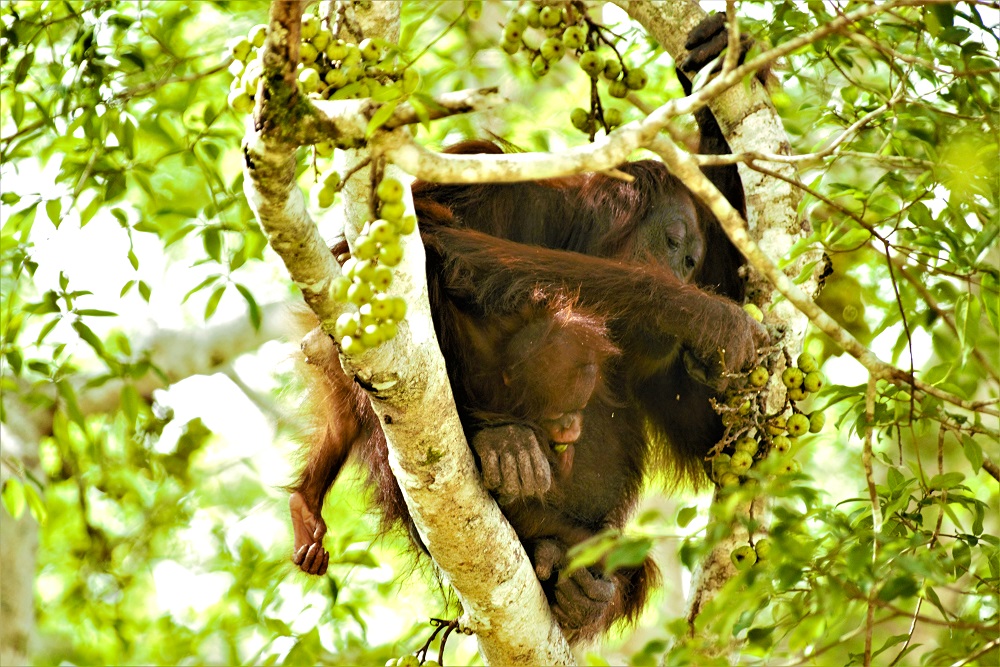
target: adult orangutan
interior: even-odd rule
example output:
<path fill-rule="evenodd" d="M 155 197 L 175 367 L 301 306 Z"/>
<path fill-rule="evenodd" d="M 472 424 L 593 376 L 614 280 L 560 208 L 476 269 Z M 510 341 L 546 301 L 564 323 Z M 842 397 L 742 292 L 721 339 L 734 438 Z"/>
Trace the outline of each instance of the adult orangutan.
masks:
<path fill-rule="evenodd" d="M 522 541 L 557 617 L 570 639 L 590 637 L 639 612 L 657 573 L 651 562 L 606 574 L 592 568 L 559 578 L 568 548 L 607 528 L 621 528 L 634 507 L 645 472 L 655 467 L 677 479 L 696 480 L 703 475 L 703 458 L 724 431 L 708 400 L 724 389 L 728 375 L 750 367 L 767 341 L 766 330 L 743 311 L 742 260 L 713 217 L 659 162 L 647 160 L 620 165 L 632 182 L 595 174 L 516 184 L 446 185 L 418 182 L 412 188 L 427 258 L 427 277 L 434 322 L 461 418 L 487 487 Z M 322 501 L 351 451 L 366 463 L 386 527 L 401 521 L 419 543 L 388 462 L 384 434 L 363 390 L 350 377 L 334 371 L 323 377 L 327 420 L 292 491 L 291 506 L 295 536 L 294 561 L 307 573 L 324 574 L 329 557 L 321 545 L 326 529 L 321 517 Z M 744 209 L 743 192 L 734 166 L 705 171 L 738 211 Z M 710 111 L 698 112 L 701 153 L 723 153 L 729 150 Z M 466 142 L 450 149 L 456 153 L 498 153 L 502 149 L 489 142 Z"/>

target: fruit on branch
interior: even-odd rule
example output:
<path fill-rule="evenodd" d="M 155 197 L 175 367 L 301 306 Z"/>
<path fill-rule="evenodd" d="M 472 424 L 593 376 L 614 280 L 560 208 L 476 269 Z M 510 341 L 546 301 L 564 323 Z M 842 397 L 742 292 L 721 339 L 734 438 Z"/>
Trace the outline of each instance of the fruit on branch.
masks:
<path fill-rule="evenodd" d="M 743 571 L 752 567 L 757 561 L 757 555 L 754 549 L 749 545 L 743 545 L 734 549 L 731 553 L 731 559 L 737 570 Z"/>
<path fill-rule="evenodd" d="M 792 367 L 786 367 L 782 373 L 781 378 L 783 383 L 786 388 L 791 389 L 801 387 L 804 379 L 804 374 L 798 368 Z"/>

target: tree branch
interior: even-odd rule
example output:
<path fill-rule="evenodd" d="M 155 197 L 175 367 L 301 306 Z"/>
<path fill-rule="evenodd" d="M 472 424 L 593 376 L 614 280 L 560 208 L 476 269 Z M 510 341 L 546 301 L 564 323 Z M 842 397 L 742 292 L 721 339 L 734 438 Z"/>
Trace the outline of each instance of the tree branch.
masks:
<path fill-rule="evenodd" d="M 332 140 L 342 146 L 359 148 L 366 145 L 366 135 L 369 121 L 384 104 L 366 98 L 351 100 L 310 100 L 309 105 L 295 124 L 282 126 L 280 136 L 294 145 L 308 145 Z M 427 118 L 431 120 L 492 109 L 504 104 L 506 100 L 500 96 L 496 87 L 488 87 L 441 94 L 434 98 L 434 105 L 427 105 Z M 381 129 L 385 131 L 422 122 L 412 104 L 404 102 L 398 105 Z"/>
<path fill-rule="evenodd" d="M 467 618 L 462 623 L 476 632 L 484 659 L 494 665 L 569 664 L 573 659 L 519 540 L 481 484 L 456 411 L 446 370 L 436 341 L 428 302 L 423 249 L 418 233 L 402 237 L 404 260 L 395 270 L 390 294 L 403 296 L 410 307 L 394 341 L 352 358 L 341 358 L 330 337 L 316 332 L 303 342 L 310 359 L 322 364 L 341 364 L 367 388 L 389 445 L 389 461 L 423 543 L 461 602 Z M 329 296 L 329 284 L 341 272 L 306 211 L 304 199 L 294 180 L 294 142 L 284 130 L 289 109 L 299 106 L 297 87 L 281 74 L 294 68 L 294 49 L 273 40 L 295 39 L 301 11 L 297 3 L 273 2 L 271 13 L 271 33 L 264 51 L 266 89 L 244 143 L 247 197 L 272 245 L 328 333 L 344 307 Z M 392 40 L 398 27 L 398 3 L 353 4 L 344 26 L 364 31 L 367 36 Z M 349 181 L 347 220 L 355 222 L 367 213 L 371 178 L 360 177 Z M 450 98 L 466 109 L 490 100 L 487 94 L 457 94 Z M 366 118 L 341 119 L 363 135 Z M 369 159 L 370 155 L 351 151 L 348 162 Z M 329 105 L 340 115 L 347 106 Z M 353 108 L 360 115 L 366 107 L 362 103 Z"/>

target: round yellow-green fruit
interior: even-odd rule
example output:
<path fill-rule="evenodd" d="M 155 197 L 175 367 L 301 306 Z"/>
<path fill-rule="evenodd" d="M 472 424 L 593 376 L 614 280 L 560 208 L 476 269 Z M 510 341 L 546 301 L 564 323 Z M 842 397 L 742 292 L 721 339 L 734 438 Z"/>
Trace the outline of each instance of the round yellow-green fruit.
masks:
<path fill-rule="evenodd" d="M 746 545 L 735 548 L 731 553 L 731 559 L 737 570 L 746 570 L 753 566 L 757 561 L 757 555 L 752 546 Z"/>
<path fill-rule="evenodd" d="M 782 381 L 786 388 L 791 389 L 801 387 L 804 380 L 804 374 L 798 368 L 792 367 L 786 367 L 781 375 Z"/>
<path fill-rule="evenodd" d="M 804 352 L 798 356 L 796 364 L 803 373 L 809 373 L 818 370 L 818 364 L 815 358 L 810 354 Z"/>
<path fill-rule="evenodd" d="M 786 429 L 789 436 L 796 437 L 803 435 L 809 431 L 810 425 L 809 417 L 801 413 L 796 413 L 787 418 Z"/>
<path fill-rule="evenodd" d="M 749 470 L 753 462 L 753 455 L 746 451 L 738 450 L 731 455 L 730 466 L 732 473 L 742 474 Z"/>
<path fill-rule="evenodd" d="M 809 415 L 809 433 L 819 433 L 823 428 L 825 424 L 825 414 L 820 411 L 815 411 Z"/>

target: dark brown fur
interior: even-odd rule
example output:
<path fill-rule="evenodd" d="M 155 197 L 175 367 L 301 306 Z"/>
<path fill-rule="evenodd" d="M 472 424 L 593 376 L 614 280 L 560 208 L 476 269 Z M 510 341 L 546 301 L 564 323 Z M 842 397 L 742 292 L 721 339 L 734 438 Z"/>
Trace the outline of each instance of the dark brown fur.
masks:
<path fill-rule="evenodd" d="M 430 303 L 460 415 L 485 481 L 524 545 L 557 617 L 572 640 L 595 636 L 620 619 L 636 618 L 657 575 L 651 561 L 607 575 L 591 569 L 560 577 L 568 549 L 603 530 L 622 528 L 635 504 L 647 470 L 665 470 L 670 480 L 700 480 L 704 475 L 702 460 L 724 429 L 708 400 L 725 386 L 724 374 L 744 369 L 756 360 L 756 348 L 767 342 L 765 330 L 742 311 L 741 259 L 714 219 L 657 161 L 640 161 L 619 167 L 635 179 L 630 183 L 595 174 L 517 184 L 445 185 L 417 182 L 412 188 L 426 252 Z M 368 468 L 386 527 L 401 521 L 419 544 L 388 463 L 384 436 L 361 388 L 336 369 L 319 379 L 330 397 L 327 420 L 293 489 L 291 504 L 296 535 L 295 561 L 306 573 L 323 574 L 329 559 L 321 544 L 325 528 L 320 515 L 324 496 L 352 449 Z M 706 172 L 735 207 L 743 211 L 743 193 L 734 166 Z M 714 119 L 706 112 L 698 114 L 702 152 L 729 152 Z M 502 150 L 490 142 L 466 142 L 449 150 L 458 153 L 496 153 Z"/>

